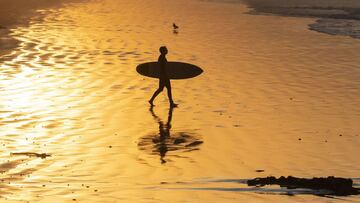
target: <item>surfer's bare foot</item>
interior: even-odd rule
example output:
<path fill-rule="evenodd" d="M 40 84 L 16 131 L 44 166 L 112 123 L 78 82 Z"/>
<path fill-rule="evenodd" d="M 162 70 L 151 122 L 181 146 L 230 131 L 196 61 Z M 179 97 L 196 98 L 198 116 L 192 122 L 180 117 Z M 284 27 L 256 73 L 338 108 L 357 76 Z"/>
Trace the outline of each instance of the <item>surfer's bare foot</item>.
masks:
<path fill-rule="evenodd" d="M 177 106 L 179 105 L 173 102 L 171 102 L 170 105 L 171 108 L 179 107 Z"/>
<path fill-rule="evenodd" d="M 150 100 L 148 101 L 151 106 L 154 106 L 153 101 Z"/>

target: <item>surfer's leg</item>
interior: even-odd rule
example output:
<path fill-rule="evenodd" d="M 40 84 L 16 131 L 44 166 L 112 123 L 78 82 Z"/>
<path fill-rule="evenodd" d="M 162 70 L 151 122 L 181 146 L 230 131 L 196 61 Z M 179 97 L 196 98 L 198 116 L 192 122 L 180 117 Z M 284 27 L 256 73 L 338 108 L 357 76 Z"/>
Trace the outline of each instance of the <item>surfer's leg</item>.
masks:
<path fill-rule="evenodd" d="M 178 105 L 174 103 L 172 96 L 171 85 L 170 80 L 168 80 L 165 85 L 167 89 L 168 96 L 171 108 L 172 107 L 176 107 Z"/>
<path fill-rule="evenodd" d="M 149 102 L 153 107 L 153 103 L 154 99 L 158 96 L 158 94 L 162 92 L 163 88 L 160 88 L 156 90 L 153 95 L 149 101 Z"/>
<path fill-rule="evenodd" d="M 162 81 L 159 82 L 159 87 L 154 93 L 150 100 L 147 102 L 149 102 L 151 106 L 153 106 L 153 102 L 154 100 L 158 95 L 160 93 L 163 91 L 164 85 Z"/>

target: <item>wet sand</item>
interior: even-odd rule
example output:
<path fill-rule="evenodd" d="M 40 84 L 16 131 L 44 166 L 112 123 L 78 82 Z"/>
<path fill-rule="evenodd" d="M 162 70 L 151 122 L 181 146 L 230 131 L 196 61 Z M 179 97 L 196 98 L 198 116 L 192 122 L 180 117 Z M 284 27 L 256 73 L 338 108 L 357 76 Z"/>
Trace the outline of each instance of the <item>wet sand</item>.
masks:
<path fill-rule="evenodd" d="M 360 134 L 360 80 L 360 45 L 358 40 L 348 37 L 326 35 L 308 30 L 307 25 L 316 20 L 311 18 L 293 18 L 274 16 L 249 15 L 247 6 L 240 4 L 185 0 L 181 1 L 147 0 L 130 1 L 106 0 L 68 5 L 59 9 L 48 10 L 44 18 L 12 30 L 11 36 L 21 42 L 10 54 L 0 57 L 0 141 L 1 201 L 61 202 L 316 202 L 359 201 L 359 195 L 331 199 L 313 195 L 301 190 L 291 191 L 274 187 L 254 188 L 246 186 L 246 180 L 256 177 L 291 175 L 299 177 L 339 176 L 353 179 L 356 186 L 360 184 L 360 162 L 356 155 L 359 154 Z M 155 102 L 155 107 L 150 111 L 147 101 L 159 84 L 156 80 L 140 76 L 135 69 L 138 64 L 156 60 L 161 44 L 169 48 L 168 60 L 185 62 L 197 65 L 205 71 L 195 79 L 172 81 L 174 99 L 180 106 L 170 111 L 165 92 Z M 176 35 L 172 30 L 173 21 L 181 27 Z M 279 195 L 289 193 L 296 195 Z"/>
<path fill-rule="evenodd" d="M 0 3 L 0 56 L 10 52 L 18 45 L 19 41 L 16 40 L 9 36 L 9 32 L 11 32 L 11 29 L 20 26 L 27 26 L 30 21 L 41 20 L 44 15 L 46 15 L 47 10 L 59 8 L 61 6 L 65 3 L 81 2 L 82 0 L 27 0 L 1 0 Z"/>

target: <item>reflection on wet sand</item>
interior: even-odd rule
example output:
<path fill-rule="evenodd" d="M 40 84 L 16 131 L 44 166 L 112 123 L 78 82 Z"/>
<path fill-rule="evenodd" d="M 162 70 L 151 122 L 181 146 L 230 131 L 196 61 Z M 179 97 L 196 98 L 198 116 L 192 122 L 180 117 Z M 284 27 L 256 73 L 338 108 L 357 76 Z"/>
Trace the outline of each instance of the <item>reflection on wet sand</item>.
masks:
<path fill-rule="evenodd" d="M 156 134 L 152 133 L 140 138 L 138 145 L 139 149 L 147 152 L 151 154 L 159 155 L 162 164 L 166 163 L 165 157 L 168 151 L 172 151 L 183 152 L 187 152 L 199 149 L 199 145 L 203 143 L 199 136 L 186 132 L 180 132 L 172 133 L 170 132 L 171 128 L 171 124 L 173 113 L 174 108 L 169 107 L 168 118 L 166 123 L 163 122 L 160 117 L 156 115 L 152 106 L 149 111 L 155 120 L 159 125 L 159 133 Z"/>

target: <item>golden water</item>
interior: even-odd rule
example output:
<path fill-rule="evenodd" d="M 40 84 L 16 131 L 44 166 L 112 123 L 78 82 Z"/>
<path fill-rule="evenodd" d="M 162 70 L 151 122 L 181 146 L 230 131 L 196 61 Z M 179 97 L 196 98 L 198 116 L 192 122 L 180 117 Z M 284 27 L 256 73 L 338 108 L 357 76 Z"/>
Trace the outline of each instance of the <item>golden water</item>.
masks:
<path fill-rule="evenodd" d="M 63 202 L 71 201 L 92 202 L 282 202 L 330 201 L 328 199 L 309 195 L 288 196 L 267 194 L 266 190 L 246 191 L 246 185 L 241 183 L 243 179 L 271 175 L 292 175 L 306 177 L 333 175 L 354 178 L 360 177 L 360 163 L 359 159 L 360 129 L 360 41 L 346 37 L 331 36 L 307 30 L 307 24 L 314 20 L 271 16 L 246 15 L 247 7 L 237 4 L 183 0 L 179 1 L 149 0 L 126 1 L 120 0 L 106 0 L 75 4 L 69 4 L 63 8 L 46 11 L 44 20 L 33 20 L 29 26 L 13 29 L 12 34 L 22 43 L 12 53 L 1 58 L 0 81 L 0 176 L 0 201 L 24 201 Z M 192 63 L 204 68 L 204 73 L 195 79 L 172 81 L 174 99 L 180 106 L 169 112 L 166 93 L 159 95 L 152 113 L 147 102 L 158 84 L 156 80 L 138 75 L 135 70 L 136 64 L 156 60 L 160 45 L 166 45 L 169 50 L 168 60 Z M 170 127 L 170 138 L 163 142 L 158 140 L 159 127 Z M 173 34 L 171 24 L 175 21 L 181 26 L 178 34 Z M 52 155 L 48 157 L 39 157 L 32 154 L 13 154 L 25 152 Z M 164 154 L 160 153 L 159 144 L 169 150 Z M 346 197 L 347 200 L 359 200 L 358 197 Z M 173 116 L 168 123 L 169 113 Z M 266 170 L 257 174 L 258 169 Z"/>

